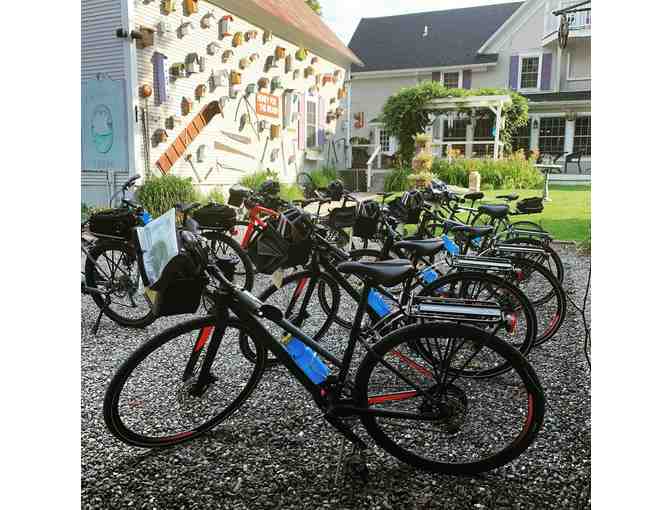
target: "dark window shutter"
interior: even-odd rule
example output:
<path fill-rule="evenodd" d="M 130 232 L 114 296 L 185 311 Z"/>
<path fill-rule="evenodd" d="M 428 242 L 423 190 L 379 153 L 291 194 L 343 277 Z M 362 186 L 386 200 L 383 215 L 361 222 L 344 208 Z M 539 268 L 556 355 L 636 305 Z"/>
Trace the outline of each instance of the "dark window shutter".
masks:
<path fill-rule="evenodd" d="M 462 88 L 465 89 L 471 89 L 472 74 L 472 70 L 463 70 Z"/>
<path fill-rule="evenodd" d="M 435 82 L 440 82 L 441 80 L 441 72 L 432 72 L 432 81 Z"/>
<path fill-rule="evenodd" d="M 515 55 L 510 57 L 510 61 L 509 84 L 509 88 L 512 90 L 518 90 L 518 78 L 519 60 L 519 56 Z"/>
<path fill-rule="evenodd" d="M 551 90 L 551 76 L 553 56 L 550 52 L 542 55 L 541 72 L 541 90 Z"/>
<path fill-rule="evenodd" d="M 318 119 L 318 145 L 320 146 L 324 145 L 325 141 L 325 127 L 326 115 L 325 100 L 321 95 L 318 99 L 318 113 L 317 111 Z"/>

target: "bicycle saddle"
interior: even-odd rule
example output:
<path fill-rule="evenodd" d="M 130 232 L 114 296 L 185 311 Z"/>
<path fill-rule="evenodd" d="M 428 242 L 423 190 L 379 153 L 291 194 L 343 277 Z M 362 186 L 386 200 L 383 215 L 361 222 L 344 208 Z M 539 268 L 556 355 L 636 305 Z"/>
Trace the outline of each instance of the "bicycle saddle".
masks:
<path fill-rule="evenodd" d="M 478 211 L 488 215 L 494 218 L 500 219 L 506 217 L 509 213 L 509 206 L 505 204 L 500 205 L 483 205 L 478 208 Z"/>
<path fill-rule="evenodd" d="M 484 197 L 484 193 L 480 192 L 471 192 L 466 194 L 462 197 L 464 198 L 471 201 L 480 200 Z"/>
<path fill-rule="evenodd" d="M 371 281 L 375 284 L 390 287 L 397 285 L 416 272 L 415 269 L 409 260 L 403 259 L 396 260 L 372 262 L 346 262 L 339 264 L 337 268 L 341 273 L 356 275 Z"/>
<path fill-rule="evenodd" d="M 507 195 L 502 195 L 495 197 L 497 198 L 506 200 L 510 202 L 513 201 L 518 200 L 519 196 L 519 195 L 515 193 L 512 193 Z"/>
<path fill-rule="evenodd" d="M 421 257 L 432 256 L 441 251 L 445 245 L 441 238 L 436 239 L 416 240 L 403 240 L 394 244 L 394 247 L 409 251 L 414 256 Z"/>
<path fill-rule="evenodd" d="M 486 226 L 480 227 L 465 225 L 459 225 L 450 229 L 454 232 L 459 232 L 465 234 L 469 237 L 480 237 L 485 236 L 493 232 L 494 227 L 490 226 Z"/>

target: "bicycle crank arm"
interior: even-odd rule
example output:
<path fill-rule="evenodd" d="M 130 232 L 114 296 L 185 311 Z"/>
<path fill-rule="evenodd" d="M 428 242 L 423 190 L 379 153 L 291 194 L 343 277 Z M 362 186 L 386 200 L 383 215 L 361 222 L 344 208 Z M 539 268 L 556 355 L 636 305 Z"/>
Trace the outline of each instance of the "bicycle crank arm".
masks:
<path fill-rule="evenodd" d="M 324 417 L 326 421 L 332 425 L 335 429 L 342 433 L 344 437 L 350 441 L 354 445 L 361 450 L 365 450 L 368 449 L 368 445 L 346 424 L 342 420 L 335 416 L 331 415 L 325 415 Z"/>

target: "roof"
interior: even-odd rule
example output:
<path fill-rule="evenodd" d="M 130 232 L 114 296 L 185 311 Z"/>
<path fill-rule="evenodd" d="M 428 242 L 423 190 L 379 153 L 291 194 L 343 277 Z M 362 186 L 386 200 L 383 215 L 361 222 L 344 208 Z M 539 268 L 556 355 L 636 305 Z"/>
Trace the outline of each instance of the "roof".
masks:
<path fill-rule="evenodd" d="M 479 54 L 478 50 L 489 37 L 521 6 L 523 2 L 518 2 L 459 9 L 455 9 L 376 18 L 362 18 L 348 46 L 365 62 L 364 68 L 352 69 L 357 72 L 442 67 L 476 64 L 497 62 L 497 54 Z M 428 37 L 422 37 L 426 26 L 428 27 Z"/>
<path fill-rule="evenodd" d="M 311 8 L 306 5 L 305 0 L 208 0 L 212 3 L 219 5 L 224 9 L 268 30 L 280 37 L 298 45 L 305 47 L 324 58 L 332 59 L 350 63 L 361 64 L 360 60 L 338 37 Z"/>
<path fill-rule="evenodd" d="M 542 102 L 578 101 L 591 101 L 591 91 L 573 91 L 571 92 L 543 93 L 539 94 L 523 94 L 531 103 Z"/>

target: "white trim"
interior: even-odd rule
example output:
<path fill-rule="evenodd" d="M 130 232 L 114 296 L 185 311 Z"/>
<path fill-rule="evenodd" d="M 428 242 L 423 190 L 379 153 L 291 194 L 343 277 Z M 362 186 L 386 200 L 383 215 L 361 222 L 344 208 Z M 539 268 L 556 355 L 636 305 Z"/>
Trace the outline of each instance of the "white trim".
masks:
<path fill-rule="evenodd" d="M 518 69 L 517 86 L 517 91 L 521 93 L 525 93 L 536 92 L 541 90 L 541 85 L 542 63 L 543 52 L 537 53 L 522 53 L 518 54 L 519 62 Z M 538 58 L 537 84 L 537 88 L 522 88 L 521 83 L 522 76 L 523 58 Z"/>
<path fill-rule="evenodd" d="M 150 176 L 144 175 L 144 165 L 139 164 L 143 159 L 142 146 L 136 146 L 136 115 L 138 82 L 137 75 L 137 57 L 135 47 L 135 42 L 132 40 L 124 41 L 123 49 L 124 63 L 124 71 L 126 84 L 127 106 L 127 135 L 129 166 L 128 170 L 130 176 L 138 173 L 138 169 L 142 169 L 142 180 L 146 179 Z M 133 0 L 123 0 L 120 5 L 121 7 L 121 18 L 123 28 L 130 34 L 133 28 L 130 24 L 134 14 L 134 4 Z M 152 168 L 151 162 L 149 162 L 150 172 Z"/>
<path fill-rule="evenodd" d="M 463 70 L 459 70 L 455 71 L 447 71 L 441 72 L 441 82 L 445 87 L 445 75 L 448 74 L 453 74 L 457 73 L 458 75 L 458 84 L 457 88 L 463 88 Z"/>
<path fill-rule="evenodd" d="M 498 62 L 490 62 L 492 63 L 475 64 L 435 67 L 392 70 L 370 71 L 364 71 L 358 72 L 352 71 L 352 77 L 359 79 L 388 78 L 389 77 L 416 76 L 422 74 L 427 74 L 433 72 L 441 72 L 462 70 L 483 71 L 487 71 L 487 68 L 496 66 Z"/>
<path fill-rule="evenodd" d="M 488 48 L 499 36 L 511 28 L 516 19 L 522 17 L 525 7 L 535 4 L 535 0 L 528 0 L 521 5 L 499 28 L 498 30 L 493 33 L 479 49 L 477 53 L 489 53 Z M 524 19 L 521 21 L 511 33 L 517 33 L 529 20 L 536 12 L 540 8 L 546 4 L 542 1 L 537 4 L 535 8 L 531 8 Z M 490 52 L 497 53 L 501 50 L 502 44 L 507 38 L 503 38 L 499 45 L 494 45 Z"/>
<path fill-rule="evenodd" d="M 319 128 L 319 104 L 317 96 L 312 96 L 306 92 L 305 97 L 306 97 L 305 108 L 305 128 L 304 133 L 305 141 L 304 145 L 307 151 L 318 148 L 319 146 L 318 134 Z M 311 147 L 308 143 L 308 127 L 309 123 L 308 120 L 309 116 L 308 111 L 308 104 L 312 102 L 315 104 L 315 145 Z"/>
<path fill-rule="evenodd" d="M 585 77 L 570 77 L 570 69 L 571 51 L 567 51 L 567 67 L 566 80 L 569 81 L 582 81 L 591 80 L 591 76 Z"/>

